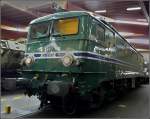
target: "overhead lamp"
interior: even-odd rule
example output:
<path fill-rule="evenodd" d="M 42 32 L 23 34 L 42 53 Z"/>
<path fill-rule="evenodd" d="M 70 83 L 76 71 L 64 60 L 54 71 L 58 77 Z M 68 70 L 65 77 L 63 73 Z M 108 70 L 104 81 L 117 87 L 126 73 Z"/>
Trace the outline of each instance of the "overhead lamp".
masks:
<path fill-rule="evenodd" d="M 130 36 L 143 36 L 145 34 L 139 34 L 128 32 L 119 32 L 121 35 L 125 37 Z"/>
<path fill-rule="evenodd" d="M 22 28 L 18 28 L 10 26 L 5 25 L 1 25 L 0 28 L 3 29 L 12 31 L 23 32 L 27 32 L 28 31 L 28 27 Z"/>
<path fill-rule="evenodd" d="M 128 11 L 132 11 L 139 10 L 142 8 L 140 7 L 133 7 L 125 9 Z"/>
<path fill-rule="evenodd" d="M 140 51 L 150 52 L 150 50 L 148 49 L 139 49 L 141 48 L 135 50 Z"/>
<path fill-rule="evenodd" d="M 106 10 L 98 10 L 96 11 L 94 12 L 96 13 L 106 13 Z"/>
<path fill-rule="evenodd" d="M 119 20 L 114 20 L 113 22 L 117 23 L 128 24 L 139 25 L 148 26 L 149 24 L 145 22 L 146 23 L 140 22 L 129 21 Z"/>
<path fill-rule="evenodd" d="M 148 21 L 145 19 L 137 19 L 137 21 L 146 22 Z"/>
<path fill-rule="evenodd" d="M 120 32 L 118 33 L 125 37 L 126 36 L 131 36 L 136 35 L 134 33 L 126 32 Z"/>
<path fill-rule="evenodd" d="M 126 40 L 130 43 L 140 44 L 147 45 L 149 44 L 149 40 L 147 38 L 143 39 L 145 38 L 126 38 Z"/>

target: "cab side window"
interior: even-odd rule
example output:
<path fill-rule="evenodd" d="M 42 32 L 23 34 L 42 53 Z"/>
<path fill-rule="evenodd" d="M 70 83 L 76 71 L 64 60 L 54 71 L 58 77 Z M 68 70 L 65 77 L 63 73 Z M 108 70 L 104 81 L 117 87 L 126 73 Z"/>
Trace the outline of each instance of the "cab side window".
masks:
<path fill-rule="evenodd" d="M 97 24 L 96 29 L 96 37 L 98 42 L 103 43 L 104 41 L 105 30 L 104 29 L 100 24 Z"/>
<path fill-rule="evenodd" d="M 106 29 L 105 34 L 105 47 L 107 48 L 111 48 L 115 47 L 115 36 L 113 32 L 108 29 Z"/>
<path fill-rule="evenodd" d="M 89 33 L 90 37 L 90 40 L 92 40 L 96 42 L 101 44 L 102 46 L 104 44 L 105 38 L 105 31 L 104 27 L 99 23 L 101 22 L 96 21 L 98 20 L 92 19 L 91 29 L 90 30 L 90 35 Z"/>
<path fill-rule="evenodd" d="M 93 19 L 91 17 L 91 26 L 89 30 L 89 38 L 91 41 L 95 41 L 96 43 L 97 40 L 95 35 L 96 29 L 95 30 L 96 25 Z"/>

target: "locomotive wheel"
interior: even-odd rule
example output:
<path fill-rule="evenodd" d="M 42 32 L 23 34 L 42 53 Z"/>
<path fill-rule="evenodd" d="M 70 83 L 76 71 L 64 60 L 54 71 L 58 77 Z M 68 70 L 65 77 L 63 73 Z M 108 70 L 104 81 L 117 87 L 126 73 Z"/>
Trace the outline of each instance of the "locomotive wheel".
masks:
<path fill-rule="evenodd" d="M 100 88 L 95 91 L 93 91 L 90 97 L 91 97 L 90 100 L 90 108 L 93 109 L 99 109 L 102 105 L 104 101 L 105 95 L 105 90 L 102 88 Z"/>
<path fill-rule="evenodd" d="M 62 102 L 62 98 L 58 97 L 56 98 L 54 98 L 53 101 L 52 99 L 50 104 L 54 110 L 60 110 L 61 108 Z"/>
<path fill-rule="evenodd" d="M 63 100 L 62 105 L 62 107 L 64 112 L 69 115 L 72 115 L 76 113 L 77 111 L 77 96 L 74 94 L 67 94 L 67 95 L 63 97 L 62 102 Z"/>
<path fill-rule="evenodd" d="M 111 88 L 113 89 L 108 89 L 106 96 L 106 98 L 107 96 L 106 101 L 110 102 L 114 100 L 118 97 L 118 95 L 115 89 Z"/>

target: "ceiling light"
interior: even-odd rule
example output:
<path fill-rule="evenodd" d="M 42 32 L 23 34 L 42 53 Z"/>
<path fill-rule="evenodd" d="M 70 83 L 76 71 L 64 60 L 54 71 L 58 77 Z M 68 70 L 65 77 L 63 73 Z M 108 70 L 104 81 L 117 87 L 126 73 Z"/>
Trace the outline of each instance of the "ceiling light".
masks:
<path fill-rule="evenodd" d="M 150 52 L 150 50 L 148 49 L 136 49 L 137 51 L 141 51 Z"/>
<path fill-rule="evenodd" d="M 122 36 L 126 37 L 133 36 L 143 36 L 145 34 L 139 34 L 128 32 L 119 32 Z"/>
<path fill-rule="evenodd" d="M 5 25 L 1 25 L 0 29 L 1 28 L 2 29 L 13 31 L 22 32 L 27 32 L 28 31 L 28 27 L 22 28 L 18 28 Z"/>
<path fill-rule="evenodd" d="M 145 19 L 137 19 L 137 21 L 146 22 L 148 21 Z"/>
<path fill-rule="evenodd" d="M 126 40 L 130 43 L 140 44 L 147 45 L 149 44 L 149 41 L 147 37 L 146 39 L 140 38 L 126 38 Z"/>
<path fill-rule="evenodd" d="M 140 7 L 133 7 L 125 9 L 128 11 L 132 11 L 139 10 L 142 8 Z"/>
<path fill-rule="evenodd" d="M 106 10 L 98 10 L 96 11 L 94 12 L 96 13 L 106 13 Z"/>
<path fill-rule="evenodd" d="M 140 22 L 130 21 L 118 20 L 114 20 L 115 24 L 116 23 L 129 24 L 137 25 L 141 25 L 148 26 L 149 24 L 145 22 L 146 23 Z"/>
<path fill-rule="evenodd" d="M 125 32 L 119 32 L 119 34 L 121 34 L 123 36 L 133 36 L 134 34 L 135 33 Z"/>

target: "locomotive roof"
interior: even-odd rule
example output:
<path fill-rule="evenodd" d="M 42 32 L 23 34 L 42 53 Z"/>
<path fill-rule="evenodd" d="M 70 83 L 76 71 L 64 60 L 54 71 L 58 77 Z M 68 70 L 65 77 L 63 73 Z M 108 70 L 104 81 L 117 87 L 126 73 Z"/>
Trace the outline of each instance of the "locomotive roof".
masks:
<path fill-rule="evenodd" d="M 38 18 L 31 21 L 30 24 L 32 24 L 40 22 L 49 21 L 47 20 L 57 19 L 71 17 L 75 17 L 85 15 L 89 15 L 88 12 L 80 11 L 71 11 L 67 12 L 61 12 L 48 15 L 41 17 Z"/>

